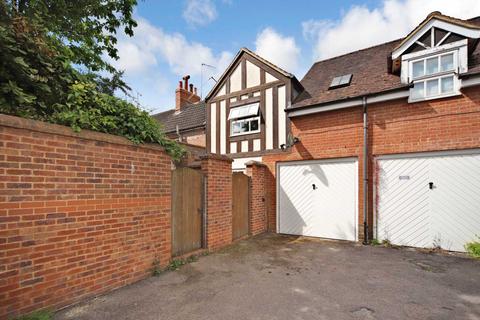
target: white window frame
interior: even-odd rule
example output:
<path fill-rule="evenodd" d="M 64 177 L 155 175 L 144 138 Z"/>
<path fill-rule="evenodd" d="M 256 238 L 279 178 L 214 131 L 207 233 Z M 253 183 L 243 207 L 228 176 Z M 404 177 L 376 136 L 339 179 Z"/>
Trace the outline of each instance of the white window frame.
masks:
<path fill-rule="evenodd" d="M 236 119 L 230 120 L 230 135 L 231 137 L 235 136 L 239 136 L 252 134 L 259 133 L 260 131 L 261 125 L 260 120 L 260 116 L 255 116 L 257 117 L 251 117 L 240 119 Z M 233 132 L 233 128 L 234 124 L 239 123 L 246 122 L 250 122 L 255 120 L 258 120 L 258 129 L 256 130 L 250 130 L 246 132 L 234 133 Z M 251 126 L 252 125 L 249 125 L 249 129 Z"/>
<path fill-rule="evenodd" d="M 458 59 L 458 50 L 451 50 L 440 53 L 431 55 L 425 55 L 418 58 L 408 60 L 409 78 L 411 83 L 415 85 L 416 84 L 422 82 L 424 86 L 424 97 L 412 98 L 413 90 L 413 86 L 410 90 L 408 102 L 415 102 L 435 99 L 459 95 L 461 84 L 458 75 L 459 62 Z M 441 56 L 449 55 L 453 53 L 453 69 L 446 71 L 440 71 L 436 73 L 428 75 L 425 75 L 427 66 L 427 59 L 438 58 L 438 70 L 440 70 L 441 62 Z M 426 83 L 430 80 L 435 80 L 439 81 L 439 93 L 436 95 L 426 96 Z M 453 92 L 441 93 L 441 80 L 438 79 L 444 78 L 453 76 Z M 414 78 L 413 75 L 413 64 L 420 61 L 424 61 L 424 75 Z"/>

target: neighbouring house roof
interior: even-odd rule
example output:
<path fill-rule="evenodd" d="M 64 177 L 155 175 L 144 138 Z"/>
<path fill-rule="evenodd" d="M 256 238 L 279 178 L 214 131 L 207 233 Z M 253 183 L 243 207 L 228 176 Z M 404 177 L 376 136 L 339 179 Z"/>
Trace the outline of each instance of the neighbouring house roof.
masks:
<path fill-rule="evenodd" d="M 401 82 L 400 75 L 391 73 L 391 57 L 392 51 L 400 45 L 404 38 L 374 46 L 315 63 L 300 82 L 303 86 L 305 90 L 296 98 L 289 110 L 316 105 L 320 105 L 348 99 L 403 89 L 409 87 Z M 469 56 L 469 70 L 466 75 L 470 75 L 476 73 L 480 73 L 480 46 L 476 44 Z M 329 88 L 333 78 L 346 74 L 352 74 L 351 84 L 348 86 L 332 89 Z M 476 25 L 480 27 L 480 17 L 476 17 L 468 20 L 459 20 L 470 26 Z M 455 21 L 457 24 L 459 19 L 442 16 Z"/>
<path fill-rule="evenodd" d="M 205 100 L 208 100 L 218 87 L 222 84 L 225 77 L 229 74 L 231 70 L 235 65 L 238 60 L 243 54 L 247 54 L 251 56 L 278 72 L 282 75 L 293 80 L 295 84 L 300 85 L 300 83 L 293 74 L 290 73 L 281 68 L 258 55 L 246 47 L 242 47 L 222 74 L 216 83 L 212 88 L 208 94 L 206 95 Z"/>
<path fill-rule="evenodd" d="M 162 124 L 164 129 L 165 133 L 172 133 L 176 132 L 177 124 L 180 131 L 185 131 L 200 128 L 205 128 L 206 122 L 206 111 L 205 104 L 202 100 L 201 102 L 183 107 L 179 113 L 174 109 L 159 113 L 151 116 Z"/>

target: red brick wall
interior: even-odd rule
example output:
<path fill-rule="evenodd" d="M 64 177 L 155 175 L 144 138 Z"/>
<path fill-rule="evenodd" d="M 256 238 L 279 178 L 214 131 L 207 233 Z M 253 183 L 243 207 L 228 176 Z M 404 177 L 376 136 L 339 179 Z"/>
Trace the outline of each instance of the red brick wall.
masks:
<path fill-rule="evenodd" d="M 368 106 L 369 134 L 369 223 L 371 227 L 373 218 L 372 201 L 373 182 L 372 175 L 374 157 L 379 155 L 400 153 L 479 148 L 480 144 L 480 92 L 477 88 L 465 89 L 462 96 L 408 104 L 405 99 L 382 103 L 372 104 Z M 269 229 L 274 231 L 276 226 L 275 163 L 281 161 L 335 158 L 358 156 L 359 172 L 358 176 L 359 230 L 359 237 L 363 238 L 363 170 L 363 156 L 362 107 L 351 108 L 297 117 L 291 119 L 293 135 L 300 138 L 300 142 L 290 150 L 282 153 L 267 155 L 263 156 L 263 162 L 267 164 L 269 170 L 267 174 L 268 196 L 268 219 Z"/>
<path fill-rule="evenodd" d="M 206 197 L 207 217 L 207 224 L 206 228 L 207 238 L 206 240 L 208 249 L 214 250 L 226 246 L 232 242 L 232 166 L 231 168 L 232 159 L 224 156 L 210 154 L 201 157 L 202 161 L 201 166 L 205 176 L 207 187 Z"/>
<path fill-rule="evenodd" d="M 246 173 L 250 178 L 250 198 L 249 209 L 250 213 L 249 222 L 250 235 L 256 235 L 266 231 L 267 229 L 266 202 L 266 188 L 265 182 L 267 167 L 261 163 L 253 162 L 247 164 Z"/>
<path fill-rule="evenodd" d="M 45 307 L 56 308 L 131 283 L 148 275 L 154 261 L 158 259 L 161 266 L 167 264 L 170 257 L 171 244 L 170 217 L 170 159 L 159 147 L 147 145 L 135 146 L 119 137 L 86 131 L 74 135 L 70 128 L 0 115 L 0 317 L 12 316 Z"/>

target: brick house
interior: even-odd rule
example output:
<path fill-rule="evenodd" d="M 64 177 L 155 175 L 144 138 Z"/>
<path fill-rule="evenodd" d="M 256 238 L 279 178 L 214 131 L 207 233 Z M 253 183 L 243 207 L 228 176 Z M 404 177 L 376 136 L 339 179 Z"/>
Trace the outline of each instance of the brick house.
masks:
<path fill-rule="evenodd" d="M 206 145 L 205 138 L 205 129 L 206 125 L 205 120 L 205 105 L 197 93 L 197 88 L 188 83 L 190 76 L 183 77 L 183 81 L 179 81 L 179 85 L 175 92 L 175 98 L 176 102 L 175 109 L 168 110 L 152 116 L 161 123 L 165 132 L 169 138 L 192 145 L 203 147 Z"/>
<path fill-rule="evenodd" d="M 418 247 L 439 247 L 463 252 L 463 245 L 480 233 L 480 68 L 480 17 L 463 21 L 434 11 L 404 38 L 315 63 L 300 82 L 291 75 L 243 48 L 205 100 L 207 129 L 207 152 L 231 156 L 236 160 L 240 158 L 261 161 L 269 167 L 266 186 L 269 229 L 280 233 L 356 241 L 373 237 L 396 244 Z"/>

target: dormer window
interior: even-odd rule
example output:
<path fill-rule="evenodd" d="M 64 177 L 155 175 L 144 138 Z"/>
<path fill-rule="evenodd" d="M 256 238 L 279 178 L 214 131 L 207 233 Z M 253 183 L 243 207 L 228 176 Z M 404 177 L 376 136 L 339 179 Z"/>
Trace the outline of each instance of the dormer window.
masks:
<path fill-rule="evenodd" d="M 456 50 L 451 52 L 444 53 L 412 60 L 409 61 L 410 67 L 409 66 L 410 73 L 409 77 L 413 83 L 413 86 L 410 90 L 410 100 L 411 102 L 449 96 L 458 94 L 459 88 L 457 72 L 458 67 Z"/>

